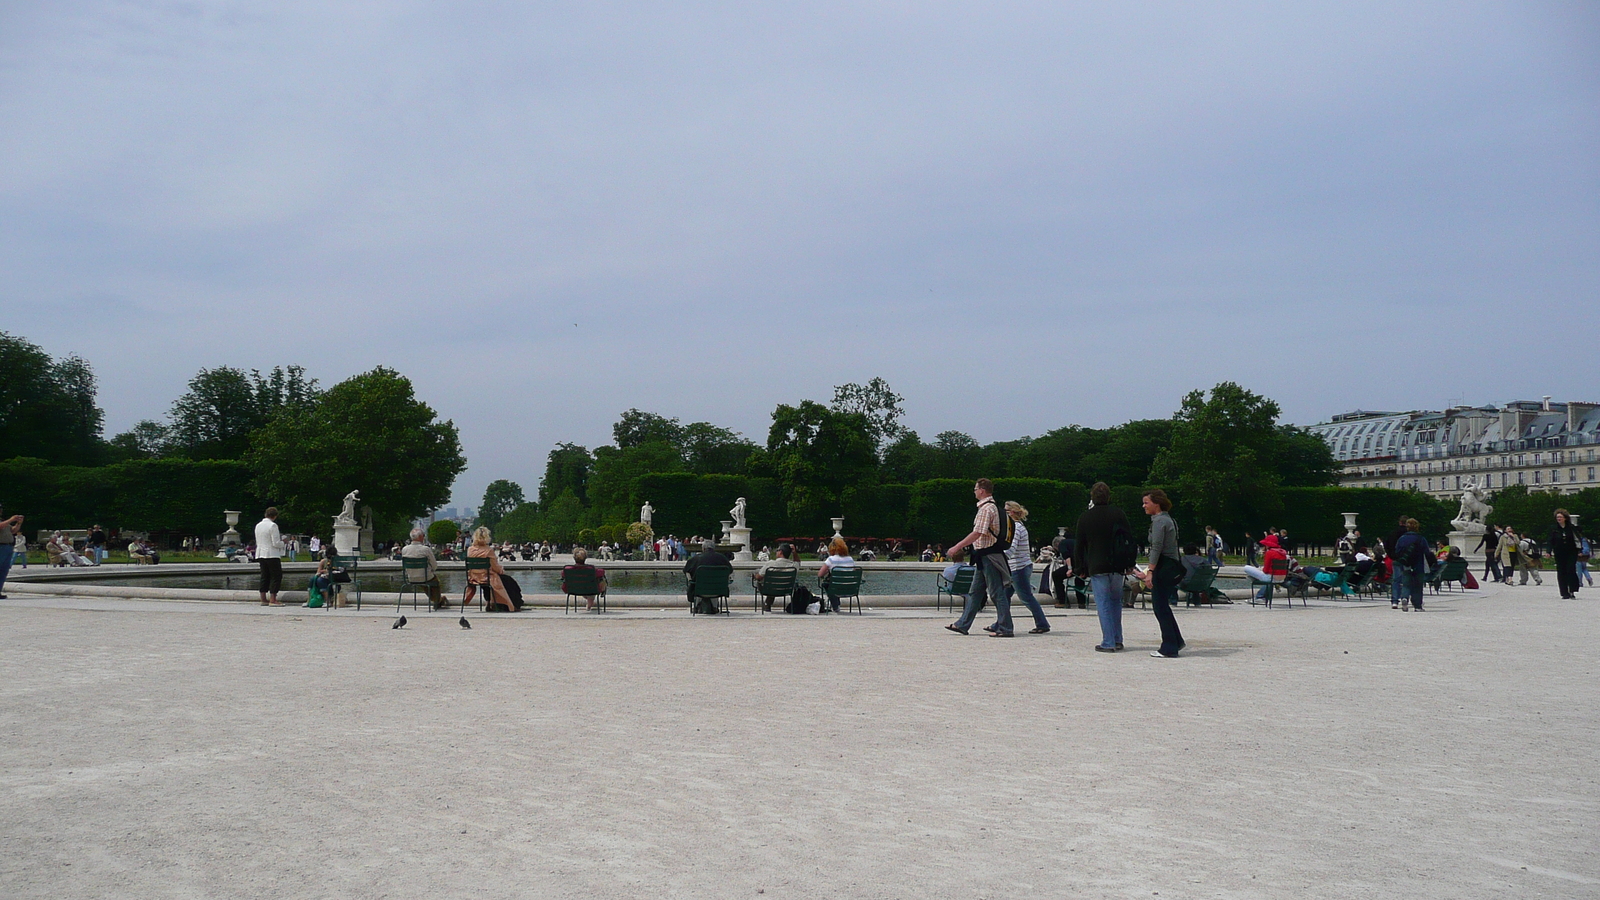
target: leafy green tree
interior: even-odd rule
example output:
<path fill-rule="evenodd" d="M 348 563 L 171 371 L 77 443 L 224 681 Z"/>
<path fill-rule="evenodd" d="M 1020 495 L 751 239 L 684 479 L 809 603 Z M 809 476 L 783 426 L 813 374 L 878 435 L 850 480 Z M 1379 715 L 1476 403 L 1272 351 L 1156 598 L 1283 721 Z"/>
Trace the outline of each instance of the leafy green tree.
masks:
<path fill-rule="evenodd" d="M 1279 426 L 1277 448 L 1274 462 L 1285 487 L 1313 487 L 1337 485 L 1340 468 L 1331 448 L 1323 439 L 1302 428 L 1291 426 Z"/>
<path fill-rule="evenodd" d="M 1082 457 L 1077 470 L 1077 479 L 1090 484 L 1102 480 L 1111 485 L 1146 485 L 1154 460 L 1170 440 L 1174 429 L 1174 421 L 1170 419 L 1132 421 L 1097 434 L 1104 435 L 1104 440 L 1098 448 Z"/>
<path fill-rule="evenodd" d="M 1276 403 L 1230 382 L 1216 384 L 1208 397 L 1204 391 L 1193 391 L 1183 398 L 1168 445 L 1158 453 L 1149 475 L 1150 481 L 1177 490 L 1173 498 L 1193 512 L 1205 524 L 1230 525 L 1244 522 L 1258 527 L 1282 510 L 1278 492 L 1282 479 L 1275 465 L 1280 439 L 1276 423 L 1280 410 Z"/>
<path fill-rule="evenodd" d="M 935 477 L 937 468 L 937 455 L 934 449 L 922 441 L 916 432 L 907 430 L 883 451 L 881 468 L 883 479 L 886 483 L 908 485 Z"/>
<path fill-rule="evenodd" d="M 548 454 L 546 470 L 539 489 L 539 502 L 541 507 L 547 507 L 557 497 L 563 493 L 571 493 L 582 506 L 586 501 L 593 458 L 585 447 L 569 443 L 560 443 Z"/>
<path fill-rule="evenodd" d="M 340 508 L 342 497 L 353 488 L 361 491 L 361 501 L 387 520 L 414 519 L 447 502 L 455 478 L 465 467 L 456 426 L 450 421 L 438 421 L 433 409 L 416 398 L 410 381 L 393 370 L 381 367 L 339 383 L 308 405 L 287 407 L 264 427 L 253 433 L 245 460 L 255 474 L 255 492 L 281 508 L 291 528 L 321 528 Z"/>
<path fill-rule="evenodd" d="M 644 412 L 637 409 L 629 409 L 621 415 L 619 421 L 613 425 L 613 437 L 616 448 L 624 450 L 650 443 L 663 442 L 675 445 L 681 441 L 683 430 L 676 418 L 669 419 L 653 413 Z"/>
<path fill-rule="evenodd" d="M 478 521 L 492 528 L 496 527 L 507 514 L 526 501 L 521 487 L 515 483 L 503 478 L 489 483 L 479 508 Z"/>
<path fill-rule="evenodd" d="M 933 446 L 935 453 L 935 467 L 940 478 L 961 479 L 973 479 L 984 476 L 982 470 L 982 447 L 974 438 L 960 431 L 945 431 L 936 435 Z"/>
<path fill-rule="evenodd" d="M 861 413 L 843 413 L 808 400 L 796 406 L 780 405 L 774 412 L 763 463 L 780 482 L 791 528 L 811 527 L 840 507 L 843 492 L 846 488 L 874 480 L 877 474 L 877 460 L 869 426 Z"/>
<path fill-rule="evenodd" d="M 438 545 L 450 544 L 456 540 L 459 535 L 459 525 L 453 520 L 446 519 L 436 521 L 430 524 L 427 530 L 427 539 L 431 544 Z"/>
<path fill-rule="evenodd" d="M 755 444 L 736 432 L 703 422 L 697 422 L 684 427 L 682 435 L 682 456 L 688 471 L 700 474 L 739 474 L 744 472 L 749 458 L 757 448 Z"/>
<path fill-rule="evenodd" d="M 168 455 L 171 441 L 170 429 L 164 424 L 151 420 L 141 420 L 130 430 L 114 437 L 108 442 L 111 454 L 115 461 L 161 458 Z"/>
<path fill-rule="evenodd" d="M 248 448 L 251 434 L 264 426 L 279 412 L 287 408 L 303 409 L 316 399 L 318 392 L 315 380 L 307 380 L 301 367 L 292 365 L 286 370 L 278 366 L 264 378 L 259 371 L 246 372 L 230 367 L 201 370 L 189 383 L 187 392 L 175 402 L 169 415 L 171 420 L 169 444 L 175 452 L 193 459 L 232 459 L 242 457 Z"/>
<path fill-rule="evenodd" d="M 105 449 L 101 439 L 104 412 L 96 406 L 97 381 L 90 365 L 75 355 L 56 361 L 35 344 L 0 331 L 0 423 L 0 446 L 7 457 L 31 457 L 64 464 L 93 465 L 104 460 Z"/>
<path fill-rule="evenodd" d="M 591 505 L 602 520 L 631 522 L 637 519 L 639 501 L 650 498 L 636 498 L 635 489 L 640 477 L 651 474 L 683 471 L 682 456 L 678 448 L 665 442 L 650 442 L 624 449 L 607 446 L 596 447 L 593 457 L 593 469 L 588 486 Z"/>
<path fill-rule="evenodd" d="M 836 386 L 831 407 L 836 412 L 860 415 L 865 423 L 876 454 L 881 457 L 885 449 L 903 436 L 907 430 L 897 422 L 903 415 L 903 397 L 893 391 L 883 378 L 875 377 L 865 385 L 852 383 Z"/>
<path fill-rule="evenodd" d="M 534 503 L 524 503 L 519 505 L 505 515 L 493 529 L 497 539 L 513 541 L 518 543 L 535 539 L 535 532 L 540 526 L 540 517 L 538 505 Z M 540 531 L 538 537 L 543 540 L 544 534 Z"/>

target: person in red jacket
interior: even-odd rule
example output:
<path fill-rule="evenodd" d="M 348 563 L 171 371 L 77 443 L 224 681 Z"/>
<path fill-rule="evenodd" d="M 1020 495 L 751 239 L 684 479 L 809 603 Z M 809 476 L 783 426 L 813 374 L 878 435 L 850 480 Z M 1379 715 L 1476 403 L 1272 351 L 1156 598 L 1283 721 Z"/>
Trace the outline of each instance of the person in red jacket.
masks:
<path fill-rule="evenodd" d="M 1258 567 L 1250 565 L 1243 567 L 1249 577 L 1257 581 L 1273 581 L 1282 582 L 1288 574 L 1288 555 L 1280 546 L 1277 534 L 1269 534 L 1258 543 L 1263 549 L 1262 565 Z M 1259 599 L 1266 599 L 1265 593 L 1257 595 Z"/>

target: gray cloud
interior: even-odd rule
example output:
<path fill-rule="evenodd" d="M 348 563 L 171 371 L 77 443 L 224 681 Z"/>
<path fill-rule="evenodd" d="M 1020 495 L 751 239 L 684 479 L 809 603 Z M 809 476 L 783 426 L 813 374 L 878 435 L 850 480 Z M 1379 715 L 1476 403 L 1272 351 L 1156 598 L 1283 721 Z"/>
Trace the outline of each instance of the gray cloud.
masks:
<path fill-rule="evenodd" d="M 470 502 L 496 476 L 533 484 L 554 441 L 604 442 L 617 412 L 631 406 L 728 425 L 761 440 L 771 407 L 880 374 L 908 396 L 909 423 L 925 435 L 955 427 L 986 440 L 1171 413 L 1184 391 L 1232 378 L 1279 399 L 1291 421 L 1310 422 L 1354 406 L 1404 408 L 1547 394 L 1592 397 L 1600 181 L 1600 19 L 1588 4 L 1139 4 L 1130 10 L 1097 4 L 588 5 L 566 10 L 515 4 L 194 3 L 10 4 L 0 17 L 0 249 L 6 329 L 96 364 L 112 429 L 161 414 L 199 366 L 302 363 L 327 384 L 382 362 L 407 372 L 430 403 L 461 426 L 471 465 L 457 496 Z"/>

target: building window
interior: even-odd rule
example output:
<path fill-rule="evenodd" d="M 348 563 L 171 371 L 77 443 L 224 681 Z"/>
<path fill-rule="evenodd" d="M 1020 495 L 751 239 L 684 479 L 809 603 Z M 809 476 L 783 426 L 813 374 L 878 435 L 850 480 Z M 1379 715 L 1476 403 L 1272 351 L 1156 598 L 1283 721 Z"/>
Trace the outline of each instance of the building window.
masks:
<path fill-rule="evenodd" d="M 1427 481 L 1427 490 L 1431 492 L 1433 489 L 1433 478 L 1428 478 Z"/>
<path fill-rule="evenodd" d="M 1533 473 L 1533 482 L 1535 485 L 1542 484 L 1542 473 L 1536 469 Z"/>
<path fill-rule="evenodd" d="M 1568 482 L 1574 482 L 1578 481 L 1575 467 L 1568 470 Z"/>
<path fill-rule="evenodd" d="M 1525 484 L 1525 473 L 1520 471 L 1517 474 L 1517 484 Z"/>
<path fill-rule="evenodd" d="M 1558 469 L 1552 469 L 1551 474 L 1550 481 L 1552 484 L 1560 482 L 1560 474 Z"/>
<path fill-rule="evenodd" d="M 1587 480 L 1592 482 L 1596 480 L 1596 467 L 1589 467 L 1587 470 Z"/>
<path fill-rule="evenodd" d="M 1534 465 L 1542 465 L 1543 459 L 1542 460 L 1543 454 L 1537 452 L 1533 454 L 1533 461 Z"/>

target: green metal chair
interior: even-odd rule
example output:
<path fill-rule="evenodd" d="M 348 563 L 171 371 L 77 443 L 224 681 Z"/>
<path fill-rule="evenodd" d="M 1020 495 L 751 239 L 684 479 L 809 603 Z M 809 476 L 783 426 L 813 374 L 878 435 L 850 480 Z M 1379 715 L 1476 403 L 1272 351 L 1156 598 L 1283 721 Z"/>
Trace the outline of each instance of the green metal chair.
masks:
<path fill-rule="evenodd" d="M 962 605 L 966 594 L 970 593 L 972 582 L 975 576 L 976 568 L 970 565 L 964 565 L 957 570 L 955 579 L 947 580 L 942 572 L 936 575 L 936 611 L 942 608 L 943 597 L 947 595 L 951 598 L 951 610 L 954 611 L 957 607 L 956 597 L 962 597 Z"/>
<path fill-rule="evenodd" d="M 861 614 L 860 589 L 863 579 L 863 571 L 858 568 L 838 568 L 830 571 L 825 581 L 819 579 L 819 583 L 824 593 L 824 598 L 831 604 L 830 594 L 841 601 L 841 611 L 847 611 L 853 602 L 856 614 Z"/>
<path fill-rule="evenodd" d="M 1220 567 L 1207 564 L 1202 564 L 1177 587 L 1178 593 L 1187 595 L 1187 605 L 1192 606 L 1222 602 L 1227 602 L 1226 597 L 1214 589 L 1213 585 Z M 1223 597 L 1219 602 L 1218 596 Z"/>
<path fill-rule="evenodd" d="M 1461 586 L 1465 592 L 1464 578 L 1469 564 L 1465 559 L 1456 558 L 1447 560 L 1442 564 L 1437 566 L 1425 583 L 1432 589 L 1433 593 L 1438 593 L 1441 588 L 1453 582 Z"/>
<path fill-rule="evenodd" d="M 328 604 L 330 608 L 337 606 L 338 595 L 342 592 L 352 590 L 355 596 L 357 610 L 361 609 L 362 595 L 361 584 L 358 574 L 358 567 L 361 560 L 359 555 L 342 556 L 335 554 L 330 556 L 335 571 L 343 569 L 350 579 L 347 583 L 333 581 L 330 587 L 333 603 Z"/>
<path fill-rule="evenodd" d="M 1313 579 L 1308 583 L 1307 588 L 1315 588 L 1319 593 L 1319 599 L 1332 595 L 1341 600 L 1345 595 L 1345 588 L 1348 583 L 1349 566 L 1345 566 L 1338 571 L 1333 582 L 1323 583 Z"/>
<path fill-rule="evenodd" d="M 598 570 L 589 565 L 579 566 L 566 566 L 562 572 L 562 588 L 566 595 L 564 606 L 564 613 L 578 611 L 578 602 L 580 598 L 594 597 L 599 610 L 603 614 L 606 610 L 606 591 L 601 587 Z"/>
<path fill-rule="evenodd" d="M 770 569 L 761 580 L 754 582 L 755 594 L 754 606 L 763 614 L 779 599 L 787 600 L 792 597 L 798 580 L 799 568 Z"/>
<path fill-rule="evenodd" d="M 428 586 L 428 559 L 422 558 L 402 557 L 402 576 L 401 591 L 397 593 L 396 612 L 400 610 L 402 600 L 408 592 L 413 600 L 413 610 L 417 609 L 418 594 L 426 594 Z"/>
<path fill-rule="evenodd" d="M 478 608 L 481 613 L 487 606 L 487 602 L 492 596 L 493 591 L 490 575 L 492 568 L 492 559 L 487 557 L 473 557 L 469 556 L 464 559 L 467 583 L 477 588 L 476 593 L 479 604 Z M 476 581 L 473 577 L 476 572 L 483 573 L 482 581 Z"/>
<path fill-rule="evenodd" d="M 698 614 L 699 601 L 710 599 L 719 613 L 730 614 L 729 599 L 731 595 L 733 571 L 731 567 L 723 566 L 700 566 L 693 573 L 693 588 L 690 606 L 692 616 Z"/>

